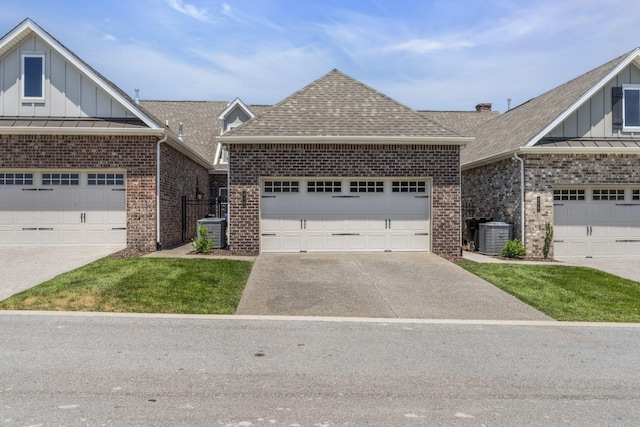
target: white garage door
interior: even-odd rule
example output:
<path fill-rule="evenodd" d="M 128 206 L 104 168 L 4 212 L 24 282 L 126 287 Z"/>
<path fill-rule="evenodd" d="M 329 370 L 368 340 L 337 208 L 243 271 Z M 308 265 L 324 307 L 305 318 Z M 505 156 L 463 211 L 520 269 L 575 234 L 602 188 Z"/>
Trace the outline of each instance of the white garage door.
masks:
<path fill-rule="evenodd" d="M 393 251 L 430 251 L 430 185 L 427 179 L 417 179 L 391 180 L 354 178 L 350 179 L 292 179 L 286 180 L 266 179 L 261 182 L 261 252 L 344 252 Z"/>
<path fill-rule="evenodd" d="M 554 189 L 554 249 L 555 257 L 640 257 L 640 189 L 608 187 L 608 188 L 576 189 Z"/>
<path fill-rule="evenodd" d="M 125 174 L 117 172 L 89 171 L 0 171 L 0 245 L 126 245 L 126 209 Z"/>

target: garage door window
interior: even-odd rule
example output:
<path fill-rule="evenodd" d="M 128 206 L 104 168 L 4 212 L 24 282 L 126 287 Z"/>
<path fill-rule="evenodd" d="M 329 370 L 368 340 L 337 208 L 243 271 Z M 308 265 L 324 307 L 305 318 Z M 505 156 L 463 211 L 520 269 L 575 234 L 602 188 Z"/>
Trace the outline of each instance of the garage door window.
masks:
<path fill-rule="evenodd" d="M 625 193 L 624 189 L 594 189 L 592 196 L 593 201 L 625 201 Z"/>
<path fill-rule="evenodd" d="M 0 185 L 16 185 L 20 186 L 25 185 L 33 185 L 33 174 L 29 173 L 0 173 Z"/>
<path fill-rule="evenodd" d="M 43 173 L 42 178 L 42 185 L 51 186 L 75 186 L 79 185 L 79 174 L 75 173 Z"/>
<path fill-rule="evenodd" d="M 264 193 L 299 193 L 299 181 L 265 181 L 264 186 Z"/>
<path fill-rule="evenodd" d="M 392 192 L 397 193 L 426 193 L 426 182 L 422 181 L 392 181 Z"/>
<path fill-rule="evenodd" d="M 380 181 L 351 181 L 350 184 L 350 193 L 384 193 L 384 182 Z"/>
<path fill-rule="evenodd" d="M 309 181 L 307 184 L 307 192 L 312 193 L 340 193 L 342 190 L 342 183 L 339 181 Z"/>
<path fill-rule="evenodd" d="M 585 201 L 585 190 L 575 189 L 559 189 L 554 191 L 554 201 Z"/>
<path fill-rule="evenodd" d="M 124 174 L 106 173 L 88 173 L 88 186 L 124 186 Z"/>

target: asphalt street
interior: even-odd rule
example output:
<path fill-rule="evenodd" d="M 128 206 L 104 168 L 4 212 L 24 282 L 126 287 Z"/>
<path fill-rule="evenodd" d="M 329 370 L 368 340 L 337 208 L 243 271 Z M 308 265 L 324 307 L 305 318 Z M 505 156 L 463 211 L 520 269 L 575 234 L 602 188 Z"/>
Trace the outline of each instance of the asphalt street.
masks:
<path fill-rule="evenodd" d="M 37 314 L 0 312 L 0 424 L 11 425 L 91 425 L 353 426 L 439 425 L 446 426 L 551 426 L 640 425 L 640 329 L 636 326 L 578 325 L 549 322 L 398 321 L 393 319 L 361 320 L 294 320 L 229 317 Z"/>

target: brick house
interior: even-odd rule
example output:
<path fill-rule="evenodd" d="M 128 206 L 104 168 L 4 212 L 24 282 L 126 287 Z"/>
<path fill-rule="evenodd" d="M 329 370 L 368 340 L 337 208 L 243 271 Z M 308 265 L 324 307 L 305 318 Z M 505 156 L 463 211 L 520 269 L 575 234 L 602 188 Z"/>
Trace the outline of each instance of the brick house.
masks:
<path fill-rule="evenodd" d="M 640 49 L 635 49 L 552 90 L 485 122 L 470 132 L 476 140 L 461 150 L 462 170 L 462 193 L 464 216 L 484 216 L 512 224 L 515 237 L 524 241 L 528 255 L 542 257 L 547 223 L 553 226 L 554 236 L 549 255 L 557 257 L 604 257 L 611 256 L 640 257 Z"/>
<path fill-rule="evenodd" d="M 125 246 L 147 251 L 181 242 L 180 217 L 180 199 L 182 195 L 194 193 L 197 186 L 208 193 L 211 163 L 183 142 L 179 136 L 28 18 L 0 39 L 0 245 L 104 245 Z"/>
<path fill-rule="evenodd" d="M 229 179 L 229 219 L 230 245 L 233 249 L 255 252 L 431 251 L 446 254 L 458 254 L 460 242 L 460 148 L 472 140 L 454 132 L 367 86 L 337 71 L 333 70 L 259 115 L 224 133 L 217 141 L 228 151 Z"/>

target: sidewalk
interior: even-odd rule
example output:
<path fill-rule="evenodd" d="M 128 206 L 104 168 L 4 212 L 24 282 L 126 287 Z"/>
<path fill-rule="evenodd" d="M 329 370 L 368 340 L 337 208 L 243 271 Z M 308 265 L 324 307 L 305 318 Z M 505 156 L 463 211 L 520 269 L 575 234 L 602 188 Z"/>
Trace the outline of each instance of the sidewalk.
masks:
<path fill-rule="evenodd" d="M 256 256 L 223 255 L 213 255 L 193 254 L 189 254 L 195 250 L 190 242 L 189 243 L 173 248 L 154 252 L 144 255 L 144 257 L 157 258 L 186 258 L 221 259 L 240 260 L 249 261 L 255 261 Z"/>
<path fill-rule="evenodd" d="M 502 259 L 492 256 L 486 255 L 476 252 L 463 251 L 463 258 L 472 261 L 479 263 L 506 263 L 529 264 L 556 265 L 561 265 L 562 263 L 551 261 L 538 261 L 516 260 L 518 259 L 508 260 Z"/>

